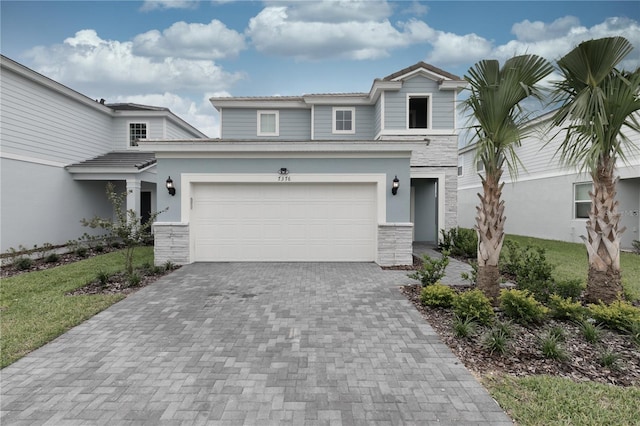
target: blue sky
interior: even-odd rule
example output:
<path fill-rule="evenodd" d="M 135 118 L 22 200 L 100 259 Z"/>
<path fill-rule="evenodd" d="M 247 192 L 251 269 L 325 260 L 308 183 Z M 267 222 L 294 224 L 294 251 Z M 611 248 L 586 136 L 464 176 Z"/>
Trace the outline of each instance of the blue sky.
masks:
<path fill-rule="evenodd" d="M 636 48 L 621 67 L 632 70 L 640 65 L 640 3 L 636 1 L 434 1 L 205 1 L 11 1 L 1 0 L 1 53 L 92 98 L 104 98 L 109 102 L 133 102 L 166 107 L 211 137 L 219 135 L 218 115 L 207 99 L 212 96 L 263 96 L 339 92 L 367 92 L 375 78 L 383 77 L 419 61 L 424 61 L 462 77 L 476 61 L 488 58 L 503 60 L 516 54 L 535 53 L 554 61 L 583 40 L 616 35 L 625 36 Z"/>

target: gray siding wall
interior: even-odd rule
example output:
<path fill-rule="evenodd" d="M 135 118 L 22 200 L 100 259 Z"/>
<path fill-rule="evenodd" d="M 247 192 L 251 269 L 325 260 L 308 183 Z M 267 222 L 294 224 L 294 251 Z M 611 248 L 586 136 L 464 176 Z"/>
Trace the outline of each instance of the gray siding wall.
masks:
<path fill-rule="evenodd" d="M 113 145 L 115 150 L 121 150 L 129 148 L 129 123 L 147 123 L 147 139 L 164 139 L 168 138 L 167 125 L 165 117 L 146 117 L 141 115 L 139 116 L 134 116 L 118 117 L 114 118 L 113 129 Z M 180 137 L 191 138 L 192 136 L 184 135 Z"/>
<path fill-rule="evenodd" d="M 385 96 L 381 94 L 381 97 L 375 105 L 374 130 L 374 135 L 377 135 L 382 129 L 382 119 L 383 103 L 381 99 Z"/>
<path fill-rule="evenodd" d="M 410 191 L 408 190 L 410 179 L 407 159 L 297 159 L 293 158 L 281 159 L 167 159 L 159 158 L 157 168 L 158 176 L 171 176 L 177 189 L 177 194 L 173 197 L 169 196 L 167 191 L 158 191 L 158 201 L 157 210 L 170 208 L 159 217 L 159 222 L 181 222 L 180 209 L 181 173 L 274 173 L 282 167 L 286 167 L 293 173 L 386 173 L 389 187 L 386 192 L 387 222 L 400 223 L 408 223 L 410 219 Z M 391 182 L 396 174 L 406 186 L 407 190 L 400 190 L 396 196 L 392 195 L 390 189 Z"/>
<path fill-rule="evenodd" d="M 417 76 L 405 81 L 402 88 L 396 92 L 390 91 L 385 93 L 384 109 L 386 130 L 407 130 L 407 95 L 413 93 L 431 93 L 431 117 L 432 121 L 429 125 L 430 128 L 435 130 L 442 129 L 453 129 L 455 126 L 455 91 L 452 90 L 440 91 L 437 82 L 421 76 Z"/>
<path fill-rule="evenodd" d="M 311 136 L 311 109 L 279 109 L 279 137 L 257 137 L 257 109 L 224 108 L 222 111 L 221 126 L 221 138 L 226 139 L 254 139 L 277 140 L 290 140 L 299 141 L 310 140 Z"/>
<path fill-rule="evenodd" d="M 372 140 L 375 136 L 375 112 L 373 106 L 359 106 L 355 107 L 355 134 L 336 134 L 332 133 L 333 129 L 333 106 L 329 105 L 315 105 L 314 122 L 314 129 L 315 133 L 314 138 L 317 140 Z M 348 109 L 351 106 L 343 106 Z"/>
<path fill-rule="evenodd" d="M 2 112 L 0 119 L 3 152 L 67 164 L 96 156 L 112 149 L 111 142 L 112 119 L 108 112 L 99 111 L 22 77 L 3 67 L 0 83 L 2 95 Z"/>

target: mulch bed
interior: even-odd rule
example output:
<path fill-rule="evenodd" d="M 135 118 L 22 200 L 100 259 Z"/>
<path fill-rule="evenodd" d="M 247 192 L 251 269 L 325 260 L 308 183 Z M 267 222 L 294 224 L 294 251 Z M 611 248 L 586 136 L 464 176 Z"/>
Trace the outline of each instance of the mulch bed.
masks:
<path fill-rule="evenodd" d="M 410 300 L 423 317 L 439 335 L 442 340 L 464 364 L 470 370 L 480 377 L 493 374 L 506 374 L 516 376 L 547 375 L 563 377 L 579 382 L 590 381 L 621 386 L 640 386 L 640 349 L 628 337 L 603 328 L 600 344 L 591 344 L 585 341 L 576 325 L 569 322 L 550 320 L 541 325 L 525 327 L 514 323 L 509 352 L 505 355 L 491 354 L 481 346 L 480 335 L 473 338 L 456 338 L 453 333 L 453 315 L 450 309 L 424 307 L 420 302 L 419 297 L 422 288 L 419 284 L 400 287 L 401 292 Z M 565 340 L 562 344 L 569 358 L 565 361 L 561 361 L 545 358 L 540 350 L 539 337 L 554 326 L 561 326 L 565 331 Z M 615 370 L 600 365 L 600 358 L 605 349 L 618 354 Z M 502 313 L 497 312 L 497 319 L 502 321 L 507 320 Z"/>

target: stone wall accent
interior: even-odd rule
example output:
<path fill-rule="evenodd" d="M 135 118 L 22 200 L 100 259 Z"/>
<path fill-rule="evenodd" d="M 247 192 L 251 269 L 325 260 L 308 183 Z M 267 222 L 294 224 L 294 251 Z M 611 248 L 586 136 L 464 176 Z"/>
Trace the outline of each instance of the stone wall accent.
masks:
<path fill-rule="evenodd" d="M 413 223 L 386 223 L 378 226 L 378 248 L 377 263 L 382 266 L 411 265 L 413 262 L 412 252 L 413 250 L 412 245 Z"/>
<path fill-rule="evenodd" d="M 189 225 L 181 223 L 153 223 L 153 230 L 155 239 L 154 250 L 154 263 L 158 266 L 164 265 L 168 261 L 178 265 L 184 265 L 190 263 L 189 254 Z"/>

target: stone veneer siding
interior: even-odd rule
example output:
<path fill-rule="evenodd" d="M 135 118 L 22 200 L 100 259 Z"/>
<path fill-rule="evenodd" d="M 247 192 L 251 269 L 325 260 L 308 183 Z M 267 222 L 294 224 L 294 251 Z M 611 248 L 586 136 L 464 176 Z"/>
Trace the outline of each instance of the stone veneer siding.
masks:
<path fill-rule="evenodd" d="M 168 261 L 178 265 L 182 265 L 190 263 L 189 252 L 189 225 L 180 223 L 154 223 L 153 228 L 155 241 L 154 246 L 154 263 L 158 266 L 163 265 Z"/>
<path fill-rule="evenodd" d="M 413 265 L 413 248 L 412 244 L 413 230 L 413 223 L 390 223 L 378 226 L 378 244 L 377 263 L 382 266 Z"/>

